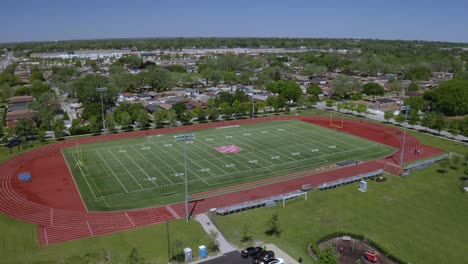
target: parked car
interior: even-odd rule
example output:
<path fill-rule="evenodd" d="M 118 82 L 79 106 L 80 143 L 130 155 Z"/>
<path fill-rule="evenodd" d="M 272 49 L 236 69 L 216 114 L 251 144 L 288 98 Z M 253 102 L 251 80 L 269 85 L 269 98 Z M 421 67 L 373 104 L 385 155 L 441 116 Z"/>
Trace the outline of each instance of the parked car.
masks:
<path fill-rule="evenodd" d="M 260 247 L 249 247 L 241 251 L 241 256 L 244 258 L 252 257 L 256 256 L 262 252 L 264 250 Z"/>
<path fill-rule="evenodd" d="M 284 264 L 284 259 L 280 258 L 274 258 L 270 259 L 266 261 L 259 263 L 262 264 Z"/>
<path fill-rule="evenodd" d="M 260 264 L 262 262 L 266 261 L 275 257 L 274 252 L 270 250 L 267 250 L 262 252 L 256 256 L 252 258 L 251 262 L 254 264 Z"/>

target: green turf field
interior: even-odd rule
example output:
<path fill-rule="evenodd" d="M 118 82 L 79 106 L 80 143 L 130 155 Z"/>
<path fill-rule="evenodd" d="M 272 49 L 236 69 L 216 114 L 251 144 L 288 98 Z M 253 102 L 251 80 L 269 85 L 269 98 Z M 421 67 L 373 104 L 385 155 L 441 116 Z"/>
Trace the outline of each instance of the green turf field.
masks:
<path fill-rule="evenodd" d="M 384 156 L 394 152 L 393 148 L 367 140 L 299 121 L 276 121 L 195 131 L 195 139 L 192 144 L 188 144 L 188 170 L 189 194 L 272 177 L 322 166 L 344 160 L 353 159 L 364 161 Z M 82 145 L 63 150 L 64 154 L 84 200 L 89 210 L 114 210 L 138 208 L 166 204 L 184 200 L 184 143 L 175 142 L 174 134 L 165 134 Z M 227 154 L 219 152 L 216 148 L 231 145 L 240 148 L 240 152 Z"/>

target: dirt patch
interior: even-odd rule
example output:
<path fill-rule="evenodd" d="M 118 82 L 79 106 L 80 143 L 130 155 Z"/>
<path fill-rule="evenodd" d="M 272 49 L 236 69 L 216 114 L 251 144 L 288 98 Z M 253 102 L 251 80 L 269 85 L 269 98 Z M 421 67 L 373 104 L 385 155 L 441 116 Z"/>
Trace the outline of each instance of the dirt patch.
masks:
<path fill-rule="evenodd" d="M 328 246 L 333 245 L 336 249 L 340 256 L 340 264 L 355 264 L 358 259 L 360 259 L 362 263 L 371 263 L 364 258 L 365 252 L 375 252 L 379 254 L 379 260 L 372 263 L 383 264 L 398 264 L 392 261 L 376 249 L 372 247 L 364 242 L 360 240 L 349 237 L 337 237 L 323 242 L 319 244 L 319 248 L 322 249 L 326 248 Z"/>

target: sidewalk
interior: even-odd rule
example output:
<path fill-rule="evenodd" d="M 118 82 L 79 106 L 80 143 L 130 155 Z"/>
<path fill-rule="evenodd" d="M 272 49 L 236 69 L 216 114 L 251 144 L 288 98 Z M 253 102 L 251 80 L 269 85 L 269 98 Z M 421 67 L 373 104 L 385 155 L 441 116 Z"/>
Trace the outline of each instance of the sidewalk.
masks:
<path fill-rule="evenodd" d="M 230 244 L 213 224 L 209 218 L 205 213 L 202 214 L 199 214 L 195 216 L 195 220 L 199 222 L 207 234 L 208 234 L 213 230 L 218 234 L 217 239 L 219 246 L 220 252 L 221 254 L 225 254 L 233 251 L 237 251 L 238 249 L 234 247 Z"/>

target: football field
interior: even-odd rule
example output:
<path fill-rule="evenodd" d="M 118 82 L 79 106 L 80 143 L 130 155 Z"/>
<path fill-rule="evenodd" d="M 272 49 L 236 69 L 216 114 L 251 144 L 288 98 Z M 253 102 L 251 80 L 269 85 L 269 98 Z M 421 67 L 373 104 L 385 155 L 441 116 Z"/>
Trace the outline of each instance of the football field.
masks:
<path fill-rule="evenodd" d="M 295 120 L 289 121 L 274 121 L 214 128 L 189 132 L 195 135 L 193 142 L 186 145 L 175 141 L 174 136 L 179 134 L 164 134 L 86 144 L 64 149 L 63 153 L 88 209 L 92 211 L 133 209 L 167 204 L 184 201 L 184 147 L 187 147 L 188 189 L 191 194 L 225 187 L 311 169 L 350 159 L 365 161 L 385 156 L 395 151 L 391 147 L 326 128 Z"/>

